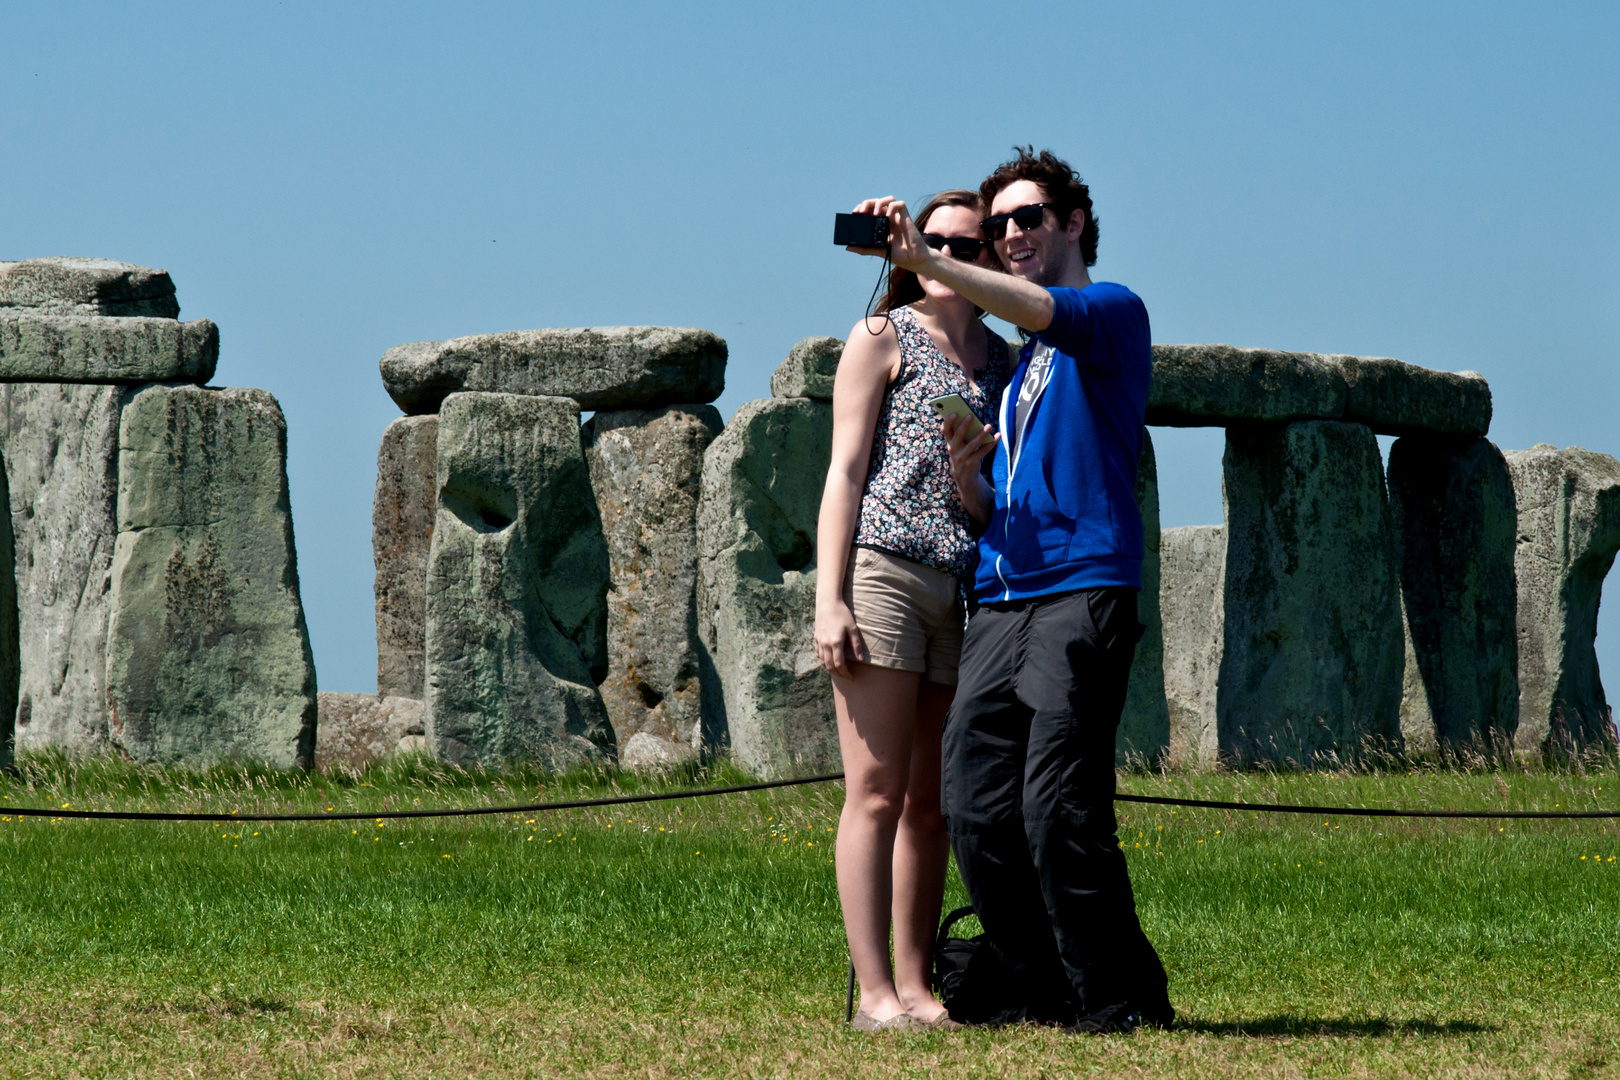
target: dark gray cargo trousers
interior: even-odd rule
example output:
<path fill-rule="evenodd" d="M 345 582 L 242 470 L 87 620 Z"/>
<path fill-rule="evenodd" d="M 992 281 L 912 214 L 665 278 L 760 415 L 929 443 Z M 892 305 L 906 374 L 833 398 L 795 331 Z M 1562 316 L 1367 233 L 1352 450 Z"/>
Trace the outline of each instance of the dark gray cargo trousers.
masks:
<path fill-rule="evenodd" d="M 978 608 L 966 629 L 958 686 L 944 735 L 942 805 L 959 871 L 990 941 L 1027 990 L 1033 1018 L 1062 1022 L 1126 1001 L 1169 1023 L 1166 971 L 1139 924 L 1125 858 L 1116 838 L 1114 745 L 1135 647 L 1142 631 L 1136 615 L 1136 590 L 1114 587 Z"/>

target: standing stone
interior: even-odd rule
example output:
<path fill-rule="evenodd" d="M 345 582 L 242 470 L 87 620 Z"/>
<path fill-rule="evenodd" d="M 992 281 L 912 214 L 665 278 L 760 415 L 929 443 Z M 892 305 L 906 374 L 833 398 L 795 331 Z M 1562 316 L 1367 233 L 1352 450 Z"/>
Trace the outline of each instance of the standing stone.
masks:
<path fill-rule="evenodd" d="M 1515 632 L 1517 602 L 1514 569 L 1516 521 L 1512 480 L 1501 452 L 1487 440 L 1405 436 L 1394 443 L 1389 454 L 1388 484 L 1393 525 L 1401 557 L 1401 583 L 1408 643 L 1400 726 L 1408 755 L 1493 756 L 1510 751 L 1518 713 L 1517 647 Z"/>
<path fill-rule="evenodd" d="M 436 511 L 436 465 L 437 415 L 395 419 L 384 432 L 378 454 L 378 474 L 373 510 L 374 591 L 378 661 L 377 694 L 420 699 L 424 694 L 425 596 L 427 562 Z"/>
<path fill-rule="evenodd" d="M 46 314 L 133 317 L 177 318 L 180 310 L 173 283 L 167 271 L 97 258 L 65 257 L 46 257 L 13 262 L 0 262 L 0 309 L 10 307 L 29 308 Z"/>
<path fill-rule="evenodd" d="M 1565 756 L 1594 747 L 1615 748 L 1615 732 L 1599 677 L 1595 640 L 1602 583 L 1620 548 L 1620 464 L 1615 458 L 1575 447 L 1560 450 L 1545 443 L 1507 454 L 1517 505 L 1517 629 L 1519 668 L 1519 719 L 1514 745 L 1520 754 Z"/>
<path fill-rule="evenodd" d="M 0 514 L 0 769 L 12 768 L 15 761 L 15 726 L 20 678 L 18 609 L 15 574 L 2 572 L 14 563 L 15 553 L 11 514 Z M 4 470 L 0 468 L 0 495 L 5 495 L 5 502 L 0 505 L 9 505 L 9 492 Z"/>
<path fill-rule="evenodd" d="M 154 385 L 135 391 L 124 404 L 119 437 L 118 535 L 112 562 L 107 680 L 112 742 L 132 759 L 165 763 L 234 760 L 279 767 L 307 767 L 312 763 L 317 717 L 315 669 L 300 599 L 286 472 L 286 425 L 277 401 L 263 390 Z"/>
<path fill-rule="evenodd" d="M 1224 640 L 1223 584 L 1226 554 L 1224 525 L 1173 528 L 1161 532 L 1160 601 L 1163 627 L 1164 683 L 1170 721 L 1170 763 L 1177 768 L 1216 764 L 1219 758 L 1216 717 L 1218 680 Z"/>
<path fill-rule="evenodd" d="M 805 398 L 773 398 L 743 404 L 705 454 L 698 533 L 701 558 L 698 599 L 700 634 L 719 676 L 719 694 L 710 694 L 705 706 L 706 738 L 715 739 L 728 732 L 733 759 L 748 772 L 770 778 L 836 771 L 840 762 L 830 678 L 816 659 L 813 639 L 816 567 L 815 539 L 821 494 L 830 458 L 832 411 L 829 403 Z"/>
<path fill-rule="evenodd" d="M 21 677 L 16 736 L 20 752 L 57 748 L 74 754 L 106 751 L 110 741 L 106 692 L 109 577 L 117 534 L 117 472 L 121 387 L 61 384 L 14 384 L 0 387 L 0 441 L 13 502 L 10 514 L 15 541 Z"/>
<path fill-rule="evenodd" d="M 701 705 L 702 664 L 696 614 L 697 520 L 704 452 L 724 426 L 718 412 L 710 405 L 678 405 L 644 411 L 598 412 L 584 427 L 585 454 L 607 545 L 612 586 L 607 595 L 607 675 L 600 689 L 626 767 L 670 764 L 696 755 L 702 748 Z"/>
<path fill-rule="evenodd" d="M 567 396 L 586 409 L 649 408 L 672 403 L 713 401 L 723 390 L 727 348 L 723 339 L 702 329 L 642 326 L 513 331 L 399 345 L 386 351 L 379 364 L 385 386 L 394 401 L 408 414 L 435 413 L 447 394 L 464 391 Z"/>
<path fill-rule="evenodd" d="M 428 561 L 426 593 L 426 739 L 437 759 L 462 765 L 491 765 L 522 758 L 554 770 L 601 759 L 615 744 L 598 687 L 607 670 L 605 595 L 609 584 L 608 557 L 582 448 L 578 405 L 567 398 L 460 392 L 445 398 L 439 416 L 437 451 L 437 509 Z"/>
<path fill-rule="evenodd" d="M 773 397 L 806 397 L 831 402 L 836 371 L 844 345 L 843 340 L 833 337 L 810 337 L 802 340 L 792 347 L 787 358 L 771 376 L 770 386 Z"/>
<path fill-rule="evenodd" d="M 1137 472 L 1135 494 L 1143 525 L 1144 549 L 1142 588 L 1138 598 L 1138 618 L 1145 630 L 1136 647 L 1121 722 L 1116 734 L 1116 759 L 1119 766 L 1157 764 L 1170 747 L 1170 723 L 1165 688 L 1163 623 L 1161 617 L 1161 538 L 1156 463 L 1151 437 L 1144 428 Z"/>
<path fill-rule="evenodd" d="M 1378 446 L 1371 430 L 1359 424 L 1309 420 L 1280 426 L 1229 428 L 1224 466 L 1227 536 L 1224 586 L 1224 644 L 1217 699 L 1217 737 L 1220 753 L 1240 763 L 1267 762 L 1305 767 L 1355 759 L 1366 747 L 1398 749 L 1403 656 L 1398 568 Z"/>

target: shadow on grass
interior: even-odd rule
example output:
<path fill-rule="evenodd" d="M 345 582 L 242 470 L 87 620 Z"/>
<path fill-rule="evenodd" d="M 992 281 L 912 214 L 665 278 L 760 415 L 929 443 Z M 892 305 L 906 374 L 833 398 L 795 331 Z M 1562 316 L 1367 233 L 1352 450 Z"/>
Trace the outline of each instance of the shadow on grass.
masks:
<path fill-rule="evenodd" d="M 1450 1036 L 1497 1031 L 1496 1027 L 1463 1020 L 1437 1022 L 1424 1020 L 1393 1020 L 1386 1017 L 1373 1017 L 1362 1019 L 1329 1019 L 1284 1014 L 1231 1021 L 1210 1021 L 1178 1018 L 1173 1029 L 1224 1037 L 1320 1036 L 1337 1037 L 1389 1037 L 1401 1035 Z"/>

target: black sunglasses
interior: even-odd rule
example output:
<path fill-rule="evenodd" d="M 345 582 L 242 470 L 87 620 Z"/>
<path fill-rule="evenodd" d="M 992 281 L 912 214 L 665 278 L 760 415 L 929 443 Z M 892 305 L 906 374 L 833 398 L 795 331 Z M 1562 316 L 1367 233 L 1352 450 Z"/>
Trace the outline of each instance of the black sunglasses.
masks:
<path fill-rule="evenodd" d="M 981 221 L 981 227 L 992 240 L 1001 240 L 1005 237 L 1007 221 L 1011 220 L 1017 224 L 1021 230 L 1027 232 L 1039 227 L 1043 220 L 1045 209 L 1050 208 L 1056 213 L 1057 206 L 1047 201 L 1023 206 L 1006 213 L 995 214 Z"/>
<path fill-rule="evenodd" d="M 929 233 L 923 233 L 923 239 L 930 248 L 941 249 L 949 245 L 950 254 L 957 260 L 971 262 L 976 260 L 987 245 L 987 241 L 962 237 L 950 237 Z"/>

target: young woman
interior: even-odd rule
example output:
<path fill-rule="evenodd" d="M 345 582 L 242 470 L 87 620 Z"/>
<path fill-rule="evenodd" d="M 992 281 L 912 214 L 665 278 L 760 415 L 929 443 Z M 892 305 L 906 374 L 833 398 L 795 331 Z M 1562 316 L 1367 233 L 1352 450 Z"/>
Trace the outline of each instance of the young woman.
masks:
<path fill-rule="evenodd" d="M 818 660 L 831 672 L 847 791 L 837 838 L 837 877 L 851 955 L 862 994 L 856 1026 L 865 1029 L 952 1025 L 930 988 L 931 950 L 942 902 L 949 847 L 940 812 L 940 759 L 943 724 L 954 693 L 964 618 L 959 589 L 974 547 L 931 399 L 958 393 L 984 424 L 992 420 L 1009 371 L 1006 343 L 983 326 L 979 309 L 943 285 L 896 267 L 881 312 L 851 329 L 835 380 L 832 452 L 818 523 L 819 564 L 815 635 Z M 932 198 L 915 218 L 929 244 L 965 261 L 995 266 L 979 225 L 979 199 L 974 192 L 953 189 Z M 892 969 L 889 949 L 891 918 L 895 945 Z"/>

